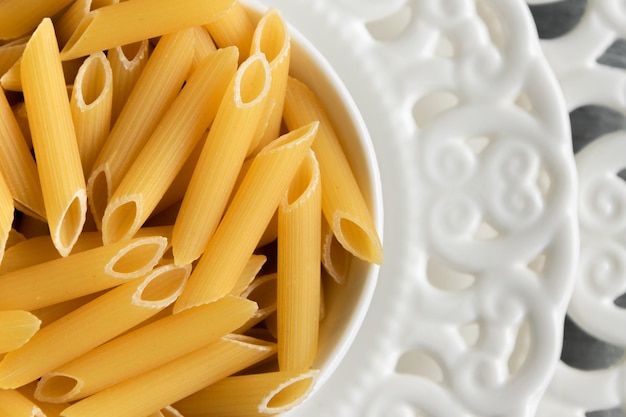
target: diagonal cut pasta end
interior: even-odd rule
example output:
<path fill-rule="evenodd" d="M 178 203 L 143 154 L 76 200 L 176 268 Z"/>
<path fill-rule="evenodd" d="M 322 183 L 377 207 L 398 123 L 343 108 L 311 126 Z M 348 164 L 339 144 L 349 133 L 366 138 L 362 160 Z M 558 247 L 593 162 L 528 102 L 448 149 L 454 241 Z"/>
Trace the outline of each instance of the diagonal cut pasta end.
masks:
<path fill-rule="evenodd" d="M 168 242 L 165 237 L 157 236 L 149 236 L 149 237 L 134 239 L 117 252 L 104 267 L 105 273 L 110 276 L 123 279 L 130 279 L 139 277 L 149 272 L 156 265 L 163 255 L 167 248 Z"/>
<path fill-rule="evenodd" d="M 81 232 L 86 219 L 87 202 L 86 189 L 79 189 L 70 201 L 57 224 L 50 224 L 52 241 L 59 252 L 64 258 L 69 255 Z"/>
<path fill-rule="evenodd" d="M 141 207 L 143 203 L 141 195 L 128 195 L 110 202 L 107 206 L 102 219 L 102 235 L 104 244 L 111 244 L 122 240 L 131 238 L 137 230 L 141 227 L 140 218 Z"/>
<path fill-rule="evenodd" d="M 108 164 L 105 163 L 94 168 L 87 181 L 87 191 L 89 207 L 92 213 L 95 222 L 98 229 L 102 229 L 102 220 L 109 200 L 111 196 L 111 177 Z"/>
<path fill-rule="evenodd" d="M 310 371 L 300 374 L 288 379 L 281 383 L 264 398 L 259 406 L 258 413 L 272 415 L 279 414 L 290 410 L 302 403 L 311 393 L 315 385 L 319 371 L 317 370 L 310 370 Z"/>
<path fill-rule="evenodd" d="M 191 265 L 178 266 L 174 264 L 168 264 L 155 269 L 151 274 L 146 277 L 132 297 L 132 302 L 134 305 L 158 309 L 165 307 L 173 303 L 180 294 L 191 272 Z"/>
<path fill-rule="evenodd" d="M 384 257 L 381 243 L 378 235 L 373 228 L 366 227 L 359 219 L 352 216 L 348 213 L 334 212 L 332 222 L 336 238 L 343 246 L 348 251 L 359 258 L 379 265 L 383 263 Z"/>
<path fill-rule="evenodd" d="M 0 311 L 0 353 L 8 352 L 17 349 L 23 345 L 40 329 L 41 321 L 34 315 L 28 311 L 18 310 L 7 310 L 5 311 Z"/>
<path fill-rule="evenodd" d="M 62 373 L 52 372 L 48 374 L 45 374 L 37 384 L 34 395 L 35 399 L 43 402 L 54 403 L 64 403 L 75 397 L 76 394 L 81 391 L 84 381 Z"/>

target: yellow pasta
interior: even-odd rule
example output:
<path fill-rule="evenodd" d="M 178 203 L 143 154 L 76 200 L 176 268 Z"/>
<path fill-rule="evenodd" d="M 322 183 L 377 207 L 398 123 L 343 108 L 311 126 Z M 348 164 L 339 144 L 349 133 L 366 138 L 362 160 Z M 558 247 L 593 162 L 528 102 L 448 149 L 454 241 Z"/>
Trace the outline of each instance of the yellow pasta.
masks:
<path fill-rule="evenodd" d="M 134 376 L 148 371 L 205 346 L 234 331 L 249 319 L 257 309 L 256 303 L 237 297 L 226 297 L 213 303 L 189 309 L 184 312 L 164 318 L 102 345 L 89 352 L 43 376 L 38 385 L 36 396 L 40 401 L 57 402 L 74 401 L 86 397 Z"/>
<path fill-rule="evenodd" d="M 16 121 L 22 133 L 28 149 L 32 149 L 32 139 L 30 133 L 30 128 L 28 124 L 28 119 L 24 102 L 23 101 L 16 104 L 11 107 Z M 43 199 L 41 196 L 41 205 L 43 208 Z M 36 172 L 36 168 L 33 164 L 33 168 Z M 41 194 L 41 190 L 39 190 L 39 194 Z"/>
<path fill-rule="evenodd" d="M 192 27 L 202 25 L 214 19 L 226 10 L 233 4 L 234 0 L 180 0 L 176 2 L 169 0 L 132 0 L 103 7 L 89 13 L 81 23 L 63 49 L 61 55 L 63 60 L 67 60 L 88 55 L 95 52 L 105 50 Z M 117 28 L 112 32 L 111 27 Z M 141 19 L 136 18 L 141 15 Z"/>
<path fill-rule="evenodd" d="M 17 390 L 0 390 L 0 416 L 13 417 L 47 417 L 39 407 L 38 407 L 31 401 Z"/>
<path fill-rule="evenodd" d="M 345 249 L 337 240 L 332 230 L 325 219 L 322 220 L 322 235 L 321 248 L 322 264 L 325 270 L 334 281 L 339 284 L 345 284 L 348 276 L 353 255 L 347 251 Z"/>
<path fill-rule="evenodd" d="M 251 46 L 251 54 L 262 53 L 268 58 L 272 76 L 272 83 L 270 89 L 270 101 L 262 118 L 264 125 L 259 129 L 251 144 L 250 152 L 255 153 L 259 151 L 271 141 L 278 137 L 281 126 L 285 92 L 289 70 L 291 51 L 290 39 L 285 22 L 277 9 L 271 8 L 261 18 L 254 33 Z"/>
<path fill-rule="evenodd" d="M 167 406 L 159 411 L 150 415 L 149 417 L 184 417 L 175 408 L 171 406 Z"/>
<path fill-rule="evenodd" d="M 271 81 L 270 69 L 264 55 L 256 54 L 247 59 L 240 67 L 225 93 L 218 110 L 201 153 L 181 206 L 173 231 L 172 243 L 175 262 L 179 264 L 189 263 L 200 257 L 220 221 L 242 165 L 251 140 L 256 131 L 260 116 L 264 113 Z M 212 198 L 205 198 L 209 193 Z"/>
<path fill-rule="evenodd" d="M 112 196 L 103 216 L 102 224 L 103 242 L 110 243 L 132 236 L 143 224 L 157 204 L 214 118 L 221 99 L 229 82 L 236 70 L 236 59 L 237 53 L 235 48 L 225 48 L 217 51 L 205 59 L 187 81 L 184 87 L 143 149 Z"/>
<path fill-rule="evenodd" d="M 18 389 L 19 392 L 35 404 L 43 413 L 47 417 L 60 417 L 61 412 L 70 405 L 66 403 L 57 403 L 55 404 L 37 401 L 34 397 L 34 392 L 36 387 L 36 383 L 34 382 L 23 386 Z"/>
<path fill-rule="evenodd" d="M 287 134 L 272 142 L 257 155 L 203 255 L 194 270 L 185 289 L 175 304 L 175 312 L 216 300 L 231 291 L 252 253 L 277 207 L 280 199 L 287 188 L 288 184 L 310 147 L 317 132 L 317 123 L 315 122 Z"/>
<path fill-rule="evenodd" d="M 25 101 L 29 120 L 46 213 L 52 239 L 60 254 L 65 256 L 69 254 L 85 222 L 86 208 L 86 190 L 67 93 L 54 30 L 51 20 L 46 18 L 41 23 L 26 46 L 21 63 L 21 75 Z"/>
<path fill-rule="evenodd" d="M 314 370 L 308 371 L 292 371 L 272 372 L 228 377 L 176 403 L 175 407 L 186 417 L 232 417 L 273 415 L 289 411 L 306 399 L 315 385 L 319 371 Z"/>
<path fill-rule="evenodd" d="M 0 263 L 3 258 L 5 251 L 7 241 L 12 228 L 12 224 L 14 219 L 14 207 L 12 194 L 2 174 L 0 174 Z"/>
<path fill-rule="evenodd" d="M 205 59 L 210 53 L 215 52 L 217 48 L 213 40 L 206 29 L 200 26 L 192 28 L 194 36 L 194 58 L 192 68 L 195 70 L 201 61 Z"/>
<path fill-rule="evenodd" d="M 251 328 L 275 312 L 277 308 L 277 277 L 275 273 L 257 277 L 240 296 L 255 302 L 258 306 L 258 309 L 252 317 L 241 327 L 237 331 L 237 333 L 244 333 Z"/>
<path fill-rule="evenodd" d="M 17 40 L 0 46 L 0 77 L 6 73 L 20 58 L 25 48 L 28 38 L 24 37 Z"/>
<path fill-rule="evenodd" d="M 77 74 L 71 96 L 70 104 L 81 161 L 82 171 L 86 177 L 90 172 L 93 164 L 109 134 L 111 119 L 113 92 L 113 74 L 107 57 L 101 51 L 86 59 Z"/>
<path fill-rule="evenodd" d="M 244 6 L 239 1 L 235 1 L 228 9 L 218 17 L 208 22 L 206 26 L 215 42 L 220 47 L 236 46 L 239 51 L 239 62 L 241 63 L 247 59 L 254 30 L 254 25 Z"/>
<path fill-rule="evenodd" d="M 235 296 L 242 296 L 242 295 L 250 285 L 257 275 L 266 261 L 267 257 L 263 255 L 252 255 L 250 259 L 245 266 L 243 271 L 235 284 L 229 294 Z"/>
<path fill-rule="evenodd" d="M 277 289 L 278 359 L 280 371 L 309 369 L 316 355 L 319 329 L 320 291 L 321 280 L 320 273 L 321 220 L 322 216 L 321 208 L 322 188 L 319 166 L 314 153 L 310 151 L 294 177 L 278 209 Z"/>
<path fill-rule="evenodd" d="M 39 319 L 28 311 L 18 310 L 5 310 L 0 312 L 0 353 L 4 353 L 18 348 L 24 344 L 39 330 L 41 323 Z"/>
<path fill-rule="evenodd" d="M 108 51 L 107 57 L 111 65 L 113 80 L 113 97 L 111 117 L 111 124 L 114 124 L 132 91 L 148 61 L 150 45 L 147 39 L 142 41 L 116 47 Z"/>
<path fill-rule="evenodd" d="M 16 38 L 29 32 L 36 28 L 40 23 L 43 18 L 53 15 L 69 4 L 72 0 L 29 0 L 28 7 L 24 7 L 24 2 L 20 0 L 3 0 L 0 4 L 0 39 L 9 39 Z"/>
<path fill-rule="evenodd" d="M 164 237 L 145 237 L 100 247 L 14 271 L 0 276 L 0 309 L 16 309 L 31 310 L 51 305 L 119 285 L 126 280 L 136 278 L 146 273 L 153 268 L 164 253 L 167 243 Z"/>
<path fill-rule="evenodd" d="M 8 353 L 0 363 L 0 389 L 12 389 L 31 382 L 61 365 L 83 354 L 152 316 L 173 302 L 183 286 L 190 271 L 190 266 L 180 267 L 166 265 L 156 269 L 142 279 L 131 281 L 112 290 L 40 330 L 23 346 Z"/>
<path fill-rule="evenodd" d="M 75 0 L 63 13 L 59 18 L 55 20 L 55 28 L 59 44 L 61 48 L 65 45 L 81 22 L 89 13 L 91 11 L 104 6 L 114 4 L 120 0 Z"/>
<path fill-rule="evenodd" d="M 191 31 L 183 31 L 163 36 L 153 52 L 127 102 L 95 162 L 87 183 L 89 205 L 96 224 L 100 226 L 108 200 L 119 184 L 180 90 L 188 74 L 193 57 L 193 39 Z M 156 84 L 160 88 L 153 88 Z"/>
<path fill-rule="evenodd" d="M 312 147 L 319 162 L 323 187 L 322 206 L 325 217 L 338 240 L 345 248 L 356 256 L 367 261 L 379 264 L 383 261 L 382 246 L 371 215 L 330 121 L 318 98 L 305 84 L 293 78 L 289 78 L 285 99 L 284 118 L 289 129 L 293 129 L 315 120 L 321 121 L 318 137 Z"/>
<path fill-rule="evenodd" d="M 224 337 L 219 341 L 206 346 L 160 367 L 120 383 L 72 405 L 61 414 L 65 417 L 79 417 L 88 416 L 93 417 L 108 416 L 143 417 L 179 400 L 228 376 L 267 358 L 275 353 L 275 345 L 240 335 L 230 335 Z"/>
<path fill-rule="evenodd" d="M 22 132 L 12 112 L 3 89 L 0 87 L 0 138 L 0 170 L 13 196 L 17 208 L 30 215 L 41 219 L 45 219 L 45 211 L 37 167 L 23 136 Z"/>
<path fill-rule="evenodd" d="M 44 327 L 66 315 L 102 295 L 108 290 L 103 290 L 98 292 L 90 294 L 48 306 L 33 310 L 32 312 L 41 322 L 41 327 Z"/>

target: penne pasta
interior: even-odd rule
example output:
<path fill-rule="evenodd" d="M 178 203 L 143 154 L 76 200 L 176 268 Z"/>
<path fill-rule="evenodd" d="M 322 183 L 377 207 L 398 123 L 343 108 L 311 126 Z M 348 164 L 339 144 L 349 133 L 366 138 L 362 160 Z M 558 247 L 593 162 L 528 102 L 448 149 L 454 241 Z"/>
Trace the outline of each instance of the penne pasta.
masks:
<path fill-rule="evenodd" d="M 79 400 L 134 376 L 141 374 L 176 359 L 216 341 L 239 327 L 249 319 L 257 309 L 255 303 L 241 298 L 228 296 L 215 302 L 187 310 L 179 314 L 169 316 L 100 346 L 89 352 L 43 376 L 37 387 L 36 396 L 40 401 L 57 402 L 66 402 Z"/>
<path fill-rule="evenodd" d="M 270 100 L 265 109 L 265 113 L 261 119 L 263 122 L 251 143 L 249 153 L 257 153 L 271 141 L 277 138 L 280 132 L 286 87 L 289 70 L 291 51 L 290 38 L 285 22 L 277 9 L 271 8 L 262 16 L 256 27 L 252 41 L 250 54 L 262 53 L 267 57 L 271 71 L 272 79 L 269 96 Z"/>
<path fill-rule="evenodd" d="M 319 167 L 314 152 L 310 150 L 292 181 L 278 209 L 277 298 L 278 352 L 279 369 L 287 371 L 309 369 L 316 355 L 319 329 L 320 298 L 321 224 L 322 213 L 321 209 L 322 187 Z"/>
<path fill-rule="evenodd" d="M 233 4 L 234 0 L 213 0 L 208 2 L 201 0 L 180 0 L 174 3 L 169 0 L 132 0 L 103 7 L 89 13 L 78 27 L 61 52 L 62 59 L 67 60 L 85 56 L 95 52 L 105 50 L 197 26 L 202 25 L 214 19 L 226 10 Z M 112 31 L 111 27 L 115 27 L 119 29 Z M 136 18 L 141 15 L 141 19 Z"/>
<path fill-rule="evenodd" d="M 113 97 L 111 117 L 111 124 L 114 124 L 132 91 L 148 61 L 150 48 L 148 40 L 146 39 L 142 41 L 116 47 L 108 51 L 107 57 L 111 66 L 113 82 Z"/>
<path fill-rule="evenodd" d="M 102 222 L 103 243 L 107 244 L 132 236 L 142 226 L 163 196 L 215 116 L 220 101 L 229 82 L 236 70 L 236 59 L 237 53 L 235 48 L 226 48 L 218 51 L 206 58 L 187 81 L 183 89 L 170 108 L 112 196 L 106 208 Z"/>
<path fill-rule="evenodd" d="M 276 311 L 277 307 L 277 275 L 273 273 L 256 278 L 240 296 L 254 302 L 258 305 L 258 309 L 255 313 L 244 325 L 237 329 L 237 333 L 244 333 L 257 324 L 264 320 Z"/>
<path fill-rule="evenodd" d="M 174 407 L 171 406 L 167 406 L 159 411 L 150 415 L 149 417 L 183 417 L 181 413 L 177 411 Z"/>
<path fill-rule="evenodd" d="M 192 67 L 194 71 L 203 59 L 204 60 L 210 53 L 215 52 L 217 48 L 213 40 L 206 29 L 203 26 L 193 27 L 192 29 L 194 37 L 194 57 Z"/>
<path fill-rule="evenodd" d="M 254 31 L 254 24 L 245 8 L 240 1 L 235 1 L 229 8 L 215 19 L 213 19 L 205 25 L 218 47 L 222 48 L 230 46 L 236 46 L 239 51 L 239 63 L 244 62 L 248 57 L 251 41 Z"/>
<path fill-rule="evenodd" d="M 3 89 L 0 87 L 0 138 L 0 170 L 13 196 L 16 207 L 27 214 L 42 219 L 46 218 L 43 199 L 37 167 L 28 147 L 18 123 L 14 116 Z"/>
<path fill-rule="evenodd" d="M 175 312 L 216 300 L 229 293 L 233 288 L 277 207 L 280 200 L 296 170 L 310 148 L 317 131 L 317 122 L 311 124 L 289 133 L 272 142 L 257 155 L 208 246 L 193 272 L 186 287 L 174 307 Z"/>
<path fill-rule="evenodd" d="M 318 137 L 312 147 L 319 162 L 323 187 L 322 204 L 324 215 L 338 240 L 350 252 L 361 259 L 378 264 L 382 263 L 383 257 L 382 246 L 370 213 L 329 119 L 317 97 L 305 84 L 293 78 L 289 78 L 285 97 L 284 118 L 289 129 L 293 129 L 315 120 L 321 121 Z"/>
<path fill-rule="evenodd" d="M 339 284 L 345 284 L 348 276 L 353 255 L 346 250 L 336 238 L 332 230 L 324 218 L 322 221 L 322 237 L 321 248 L 322 264 L 325 270 L 334 281 Z"/>
<path fill-rule="evenodd" d="M 197 350 L 151 371 L 139 375 L 93 395 L 74 404 L 62 412 L 64 417 L 81 417 L 87 415 L 91 417 L 110 416 L 143 417 L 152 413 L 226 377 L 269 357 L 276 352 L 273 344 L 244 336 L 229 335 L 216 342 Z"/>
<path fill-rule="evenodd" d="M 16 41 L 6 44 L 0 46 L 0 77 L 4 75 L 19 59 L 23 53 L 28 39 L 27 36 Z"/>
<path fill-rule="evenodd" d="M 41 326 L 42 328 L 57 320 L 102 295 L 109 289 L 79 297 L 52 305 L 33 310 L 32 312 L 41 322 Z"/>
<path fill-rule="evenodd" d="M 304 401 L 314 388 L 319 372 L 315 370 L 307 371 L 297 370 L 235 376 L 229 377 L 195 393 L 175 404 L 176 408 L 186 417 L 231 417 L 273 415 L 289 411 Z"/>
<path fill-rule="evenodd" d="M 107 139 L 95 163 L 87 183 L 89 205 L 95 221 L 99 228 L 108 201 L 167 110 L 171 105 L 188 75 L 193 57 L 193 40 L 191 31 L 183 31 L 163 36 L 154 50 Z M 160 88 L 153 88 L 156 84 Z"/>
<path fill-rule="evenodd" d="M 5 250 L 11 249 L 13 247 L 25 241 L 27 241 L 26 240 L 25 236 L 13 228 L 12 228 L 10 232 L 6 243 Z"/>
<path fill-rule="evenodd" d="M 58 42 L 60 47 L 63 48 L 79 25 L 87 16 L 91 11 L 104 6 L 116 3 L 119 0 L 75 0 L 63 13 L 59 18 L 55 20 L 55 28 L 57 35 Z"/>
<path fill-rule="evenodd" d="M 111 119 L 113 92 L 113 74 L 107 57 L 101 51 L 87 58 L 80 68 L 75 80 L 70 102 L 70 106 L 75 129 L 82 170 L 85 177 L 90 173 L 92 166 L 109 134 Z"/>
<path fill-rule="evenodd" d="M 23 1 L 19 0 L 3 0 L 0 4 L 0 39 L 4 40 L 9 39 L 13 39 L 32 31 L 39 25 L 43 18 L 54 15 L 68 5 L 73 0 L 29 0 L 28 7 L 24 7 Z"/>
<path fill-rule="evenodd" d="M 7 241 L 11 231 L 14 218 L 14 207 L 12 194 L 2 174 L 0 174 L 0 262 L 2 261 L 5 251 Z"/>
<path fill-rule="evenodd" d="M 27 311 L 19 310 L 5 310 L 0 312 L 0 353 L 5 353 L 17 349 L 28 341 L 40 328 L 41 322 L 36 316 Z"/>
<path fill-rule="evenodd" d="M 190 181 L 174 227 L 172 242 L 175 262 L 179 264 L 189 263 L 200 257 L 220 221 L 240 171 L 251 140 L 256 131 L 260 117 L 269 98 L 268 94 L 271 83 L 270 69 L 264 55 L 258 54 L 252 56 L 242 64 L 225 92 Z M 210 194 L 212 198 L 205 198 Z"/>
<path fill-rule="evenodd" d="M 164 237 L 145 237 L 100 247 L 7 273 L 0 276 L 0 310 L 13 309 L 34 310 L 122 284 L 124 281 L 142 276 L 153 268 L 164 253 L 167 243 Z"/>
<path fill-rule="evenodd" d="M 83 354 L 152 316 L 172 303 L 179 293 L 190 272 L 190 266 L 180 267 L 166 265 L 156 269 L 143 278 L 129 282 L 110 291 L 40 330 L 25 344 L 19 348 L 8 353 L 0 363 L 0 389 L 11 389 L 27 384 L 65 363 Z"/>
<path fill-rule="evenodd" d="M 243 294 L 250 285 L 257 275 L 265 263 L 267 259 L 267 257 L 263 255 L 252 255 L 251 257 L 245 266 L 243 271 L 235 284 L 229 294 L 233 296 L 240 296 L 245 297 Z"/>
<path fill-rule="evenodd" d="M 39 407 L 38 407 L 25 396 L 16 390 L 0 390 L 0 416 L 15 417 L 47 417 Z"/>
<path fill-rule="evenodd" d="M 84 224 L 86 216 L 86 193 L 74 128 L 53 26 L 51 20 L 47 18 L 40 24 L 28 43 L 21 60 L 21 78 L 42 191 L 46 215 L 52 239 L 61 256 L 68 256 Z"/>

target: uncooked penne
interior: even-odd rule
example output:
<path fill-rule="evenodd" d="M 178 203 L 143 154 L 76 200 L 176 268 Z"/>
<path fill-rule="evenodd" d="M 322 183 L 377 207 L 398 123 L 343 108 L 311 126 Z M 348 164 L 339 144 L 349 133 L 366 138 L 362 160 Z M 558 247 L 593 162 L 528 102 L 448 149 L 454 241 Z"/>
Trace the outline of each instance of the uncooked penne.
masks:
<path fill-rule="evenodd" d="M 97 157 L 110 131 L 113 94 L 113 74 L 107 57 L 101 51 L 88 57 L 81 66 L 75 80 L 70 101 L 70 105 L 81 162 L 82 169 L 84 176 L 88 176 Z"/>
<path fill-rule="evenodd" d="M 43 328 L 21 347 L 8 353 L 0 363 L 0 389 L 11 389 L 27 384 L 58 367 L 85 353 L 154 315 L 172 303 L 182 288 L 190 271 L 190 266 L 180 267 L 166 265 L 156 269 L 141 279 L 131 281 L 112 290 Z"/>
<path fill-rule="evenodd" d="M 85 185 L 65 82 L 53 25 L 50 19 L 46 18 L 38 27 L 26 46 L 21 62 L 21 78 L 42 191 L 44 203 L 52 240 L 62 256 L 68 256 L 85 222 L 87 201 Z"/>
<path fill-rule="evenodd" d="M 3 258 L 5 251 L 7 241 L 11 232 L 14 219 L 14 207 L 12 194 L 2 174 L 0 174 L 0 263 Z"/>
<path fill-rule="evenodd" d="M 14 309 L 33 310 L 116 286 L 127 280 L 139 277 L 151 270 L 164 253 L 167 243 L 165 238 L 155 236 L 124 241 L 111 245 L 103 246 L 8 273 L 0 276 L 0 309 Z"/>
<path fill-rule="evenodd" d="M 322 219 L 322 235 L 321 248 L 322 264 L 325 270 L 334 281 L 339 284 L 345 284 L 348 276 L 353 255 L 344 248 L 336 238 L 332 230 L 325 219 Z"/>
<path fill-rule="evenodd" d="M 56 403 L 56 404 L 41 402 L 34 398 L 34 392 L 36 387 L 36 383 L 34 382 L 23 386 L 18 389 L 19 392 L 35 404 L 43 413 L 47 417 L 60 417 L 61 413 L 65 408 L 69 407 L 69 404 L 65 403 Z"/>
<path fill-rule="evenodd" d="M 322 213 L 321 209 L 322 187 L 319 166 L 313 151 L 310 151 L 300 166 L 278 208 L 277 300 L 278 348 L 279 369 L 284 371 L 310 369 L 317 352 L 319 325 L 320 300 L 321 226 Z"/>
<path fill-rule="evenodd" d="M 272 81 L 269 95 L 270 101 L 266 107 L 266 113 L 260 118 L 263 122 L 251 143 L 249 153 L 255 153 L 259 151 L 271 141 L 277 138 L 280 133 L 285 94 L 290 63 L 291 49 L 291 42 L 286 23 L 277 9 L 271 7 L 262 17 L 256 27 L 252 41 L 250 54 L 263 53 L 267 58 L 271 71 Z"/>
<path fill-rule="evenodd" d="M 20 0 L 3 0 L 0 4 L 0 39 L 4 40 L 13 39 L 32 31 L 39 25 L 43 18 L 51 16 L 60 11 L 73 0 L 29 0 L 28 7 L 24 7 L 24 3 Z"/>
<path fill-rule="evenodd" d="M 207 30 L 204 27 L 200 26 L 192 28 L 194 36 L 194 58 L 192 68 L 195 70 L 201 61 L 207 57 L 210 53 L 215 52 L 217 48 L 213 40 Z"/>
<path fill-rule="evenodd" d="M 41 322 L 36 316 L 27 311 L 19 310 L 4 310 L 0 312 L 0 353 L 4 353 L 18 348 L 27 342 L 40 328 Z"/>
<path fill-rule="evenodd" d="M 171 105 L 188 75 L 194 54 L 192 32 L 187 30 L 166 35 L 162 37 L 150 57 L 128 100 L 111 131 L 95 163 L 87 183 L 89 205 L 95 221 L 99 228 L 108 201 L 167 110 Z M 160 88 L 153 88 L 156 84 Z"/>
<path fill-rule="evenodd" d="M 323 212 L 336 237 L 346 249 L 361 259 L 378 264 L 383 262 L 382 246 L 370 212 L 329 118 L 317 96 L 302 81 L 289 77 L 285 99 L 284 119 L 289 129 L 293 129 L 315 120 L 320 121 L 320 129 L 317 138 L 312 147 L 319 162 L 323 188 L 322 203 Z"/>
<path fill-rule="evenodd" d="M 222 216 L 242 166 L 251 141 L 257 130 L 260 118 L 265 112 L 271 80 L 270 68 L 263 54 L 254 54 L 240 66 L 225 92 L 185 194 L 174 228 L 172 242 L 175 262 L 179 264 L 189 263 L 199 258 L 206 247 Z"/>
<path fill-rule="evenodd" d="M 254 24 L 247 11 L 240 1 L 235 1 L 229 8 L 218 17 L 208 22 L 206 26 L 217 46 L 221 48 L 231 46 L 236 46 L 240 53 L 239 57 L 240 63 L 244 62 L 248 57 L 251 41 L 254 31 Z"/>
<path fill-rule="evenodd" d="M 258 305 L 258 309 L 255 313 L 244 325 L 237 329 L 237 333 L 244 333 L 251 328 L 275 312 L 277 308 L 277 277 L 275 273 L 259 276 L 250 284 L 246 290 L 242 292 L 241 296 L 249 300 L 253 301 Z"/>
<path fill-rule="evenodd" d="M 286 412 L 301 404 L 308 396 L 314 388 L 319 371 L 315 370 L 297 370 L 293 371 L 272 372 L 228 377 L 210 386 L 199 391 L 176 403 L 175 407 L 186 417 L 232 417 L 251 416 L 274 415 Z"/>
<path fill-rule="evenodd" d="M 95 52 L 109 49 L 193 27 L 202 25 L 214 19 L 226 10 L 233 4 L 234 0 L 213 0 L 208 2 L 201 0 L 181 0 L 174 2 L 167 0 L 132 0 L 103 7 L 89 13 L 78 27 L 63 49 L 61 55 L 64 60 L 72 59 L 88 55 Z M 112 32 L 111 27 L 117 28 Z M 141 19 L 136 18 L 141 15 Z"/>
<path fill-rule="evenodd" d="M 310 148 L 317 131 L 317 121 L 297 130 L 293 131 L 270 143 L 256 156 L 245 177 L 208 246 L 194 270 L 185 289 L 175 304 L 175 312 L 216 300 L 231 291 L 260 239 L 291 179 Z"/>
<path fill-rule="evenodd" d="M 25 48 L 28 37 L 25 37 L 18 40 L 0 46 L 0 77 L 6 73 L 20 58 Z"/>
<path fill-rule="evenodd" d="M 102 221 L 103 242 L 106 244 L 130 237 L 142 226 L 165 193 L 200 139 L 215 117 L 221 99 L 236 70 L 237 52 L 235 48 L 225 48 L 217 51 L 205 59 L 187 81 L 182 90 L 130 168 L 108 203 Z"/>
<path fill-rule="evenodd" d="M 63 417 L 102 417 L 107 416 L 143 417 L 152 413 L 224 378 L 267 358 L 275 353 L 275 345 L 245 336 L 229 335 L 218 341 L 153 370 L 127 380 L 93 395 L 74 404 L 63 412 Z"/>
<path fill-rule="evenodd" d="M 250 259 L 247 263 L 233 288 L 229 293 L 229 295 L 237 296 L 241 296 L 255 278 L 265 263 L 267 259 L 267 257 L 263 255 L 252 255 Z"/>
<path fill-rule="evenodd" d="M 105 290 L 83 296 L 45 307 L 33 310 L 32 312 L 41 322 L 41 326 L 42 328 L 57 320 L 93 300 L 104 294 Z"/>
<path fill-rule="evenodd" d="M 38 407 L 25 396 L 16 390 L 0 390 L 0 416 L 13 417 L 47 417 L 39 407 Z"/>
<path fill-rule="evenodd" d="M 7 100 L 4 90 L 0 87 L 0 138 L 0 171 L 4 177 L 18 208 L 27 214 L 45 220 L 45 210 L 37 167 L 28 147 L 18 123 Z"/>
<path fill-rule="evenodd" d="M 81 399 L 132 377 L 148 371 L 203 347 L 234 331 L 249 319 L 257 309 L 256 304 L 243 298 L 228 296 L 215 302 L 187 310 L 179 314 L 169 316 L 108 342 L 43 376 L 38 385 L 35 397 L 42 401 L 55 402 L 67 402 Z"/>
<path fill-rule="evenodd" d="M 148 61 L 149 57 L 150 46 L 149 41 L 146 39 L 141 41 L 116 47 L 108 51 L 107 57 L 110 63 L 113 77 L 113 97 L 111 117 L 111 124 L 114 124 L 132 91 Z"/>

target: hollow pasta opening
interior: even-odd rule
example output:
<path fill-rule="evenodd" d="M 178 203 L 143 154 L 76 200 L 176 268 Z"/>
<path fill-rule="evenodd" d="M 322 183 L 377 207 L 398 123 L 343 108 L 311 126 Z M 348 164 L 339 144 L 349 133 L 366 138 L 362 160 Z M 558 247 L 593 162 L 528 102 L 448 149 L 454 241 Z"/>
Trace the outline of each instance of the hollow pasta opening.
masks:
<path fill-rule="evenodd" d="M 173 267 L 175 268 L 167 269 L 155 276 L 143 289 L 140 294 L 141 300 L 145 302 L 156 302 L 161 301 L 170 297 L 180 289 L 184 283 L 187 276 L 187 269 L 185 268 Z"/>
<path fill-rule="evenodd" d="M 144 43 L 143 41 L 139 41 L 141 42 L 136 42 L 124 45 L 120 47 L 122 53 L 124 57 L 127 61 L 131 62 L 137 59 L 140 52 L 142 52 Z"/>
<path fill-rule="evenodd" d="M 245 71 L 242 71 L 240 78 L 238 81 L 240 87 L 235 91 L 239 94 L 239 98 L 243 104 L 249 104 L 258 99 L 263 94 L 266 89 L 268 84 L 268 80 L 266 76 L 267 70 L 260 59 L 256 59 L 247 62 L 249 63 Z"/>
<path fill-rule="evenodd" d="M 356 256 L 374 262 L 378 262 L 379 254 L 376 247 L 373 243 L 372 238 L 366 231 L 365 229 L 355 222 L 342 216 L 339 220 L 339 232 L 336 237 L 345 244 L 349 250 L 354 252 Z"/>
<path fill-rule="evenodd" d="M 103 94 L 107 85 L 107 73 L 105 67 L 105 60 L 104 56 L 100 59 L 96 56 L 94 56 L 87 67 L 82 77 L 76 77 L 81 79 L 80 80 L 79 90 L 82 96 L 83 103 L 88 106 L 97 101 Z"/>
<path fill-rule="evenodd" d="M 58 374 L 50 376 L 39 384 L 38 389 L 37 397 L 44 401 L 53 402 L 63 402 L 78 386 L 78 381 L 76 378 L 66 375 Z"/>
<path fill-rule="evenodd" d="M 156 241 L 141 244 L 131 247 L 116 260 L 111 267 L 112 273 L 123 274 L 132 274 L 139 270 L 143 269 L 146 265 L 151 264 L 156 261 L 155 258 L 160 255 L 163 250 L 163 241 L 154 239 Z"/>
<path fill-rule="evenodd" d="M 316 160 L 311 152 L 307 157 L 305 157 L 293 178 L 288 189 L 287 196 L 287 204 L 291 205 L 297 202 L 300 197 L 306 197 L 307 189 L 312 188 L 319 179 L 319 175 L 317 173 Z"/>
<path fill-rule="evenodd" d="M 313 376 L 302 379 L 288 385 L 274 394 L 269 400 L 267 404 L 267 409 L 279 409 L 287 407 L 300 401 L 302 397 L 310 388 L 314 380 Z"/>
<path fill-rule="evenodd" d="M 63 216 L 58 232 L 58 239 L 62 248 L 67 248 L 68 252 L 69 252 L 82 228 L 85 217 L 84 208 L 85 210 L 85 200 L 84 196 L 76 195 L 67 208 Z"/>
<path fill-rule="evenodd" d="M 90 206 L 97 223 L 100 224 L 105 212 L 109 197 L 109 180 L 104 169 L 100 169 L 90 177 L 90 190 L 91 192 L 89 196 L 90 200 Z"/>
<path fill-rule="evenodd" d="M 129 237 L 129 232 L 133 227 L 137 219 L 139 211 L 138 208 L 138 203 L 134 200 L 129 200 L 112 208 L 110 214 L 103 219 L 103 240 L 107 243 L 113 243 Z"/>
<path fill-rule="evenodd" d="M 286 44 L 285 39 L 287 36 L 284 25 L 282 24 L 280 16 L 275 13 L 267 15 L 263 28 L 259 42 L 259 49 L 265 54 L 267 59 L 270 63 L 278 57 Z"/>

